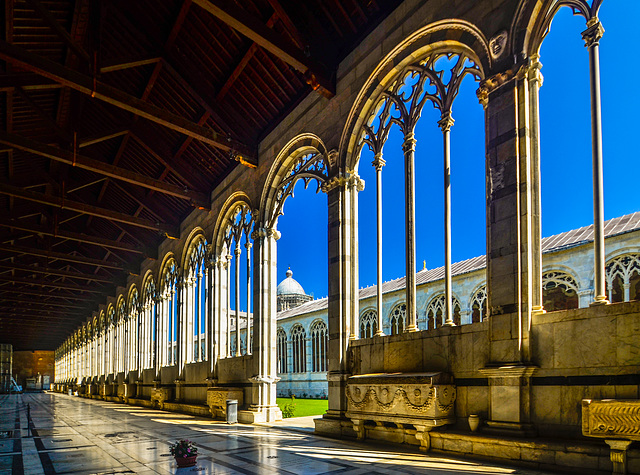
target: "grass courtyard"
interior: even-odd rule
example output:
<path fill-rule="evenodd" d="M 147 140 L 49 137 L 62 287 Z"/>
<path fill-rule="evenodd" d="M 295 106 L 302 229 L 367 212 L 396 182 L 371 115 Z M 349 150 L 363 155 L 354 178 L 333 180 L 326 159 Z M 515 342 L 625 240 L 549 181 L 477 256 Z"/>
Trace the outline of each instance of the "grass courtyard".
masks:
<path fill-rule="evenodd" d="M 318 416 L 324 414 L 328 408 L 328 399 L 305 399 L 277 398 L 277 403 L 281 410 L 285 413 L 285 406 L 292 403 L 295 404 L 292 417 L 300 417 L 318 415 Z"/>

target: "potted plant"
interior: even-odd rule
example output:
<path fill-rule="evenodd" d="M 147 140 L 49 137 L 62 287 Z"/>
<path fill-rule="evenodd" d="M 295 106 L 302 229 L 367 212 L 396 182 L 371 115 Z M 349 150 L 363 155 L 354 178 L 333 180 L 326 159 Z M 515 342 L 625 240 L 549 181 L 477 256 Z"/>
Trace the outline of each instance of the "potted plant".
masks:
<path fill-rule="evenodd" d="M 188 467 L 196 465 L 196 459 L 198 450 L 194 443 L 186 439 L 182 439 L 170 445 L 170 453 L 175 459 L 179 467 Z"/>

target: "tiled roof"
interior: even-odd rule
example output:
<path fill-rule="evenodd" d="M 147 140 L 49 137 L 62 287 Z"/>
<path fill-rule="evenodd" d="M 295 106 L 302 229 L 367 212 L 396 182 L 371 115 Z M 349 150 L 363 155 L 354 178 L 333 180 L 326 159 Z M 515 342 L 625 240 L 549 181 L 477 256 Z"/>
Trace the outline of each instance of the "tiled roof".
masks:
<path fill-rule="evenodd" d="M 585 244 L 593 240 L 593 225 L 583 227 L 548 237 L 542 239 L 542 249 L 544 254 L 558 251 Z M 611 219 L 605 222 L 605 237 L 611 237 L 640 229 L 640 211 L 634 213 Z M 452 276 L 460 275 L 486 268 L 486 256 L 483 255 L 458 262 L 452 264 Z M 277 318 L 281 319 L 321 310 L 327 308 L 327 298 L 325 297 L 279 313 Z M 439 280 L 444 279 L 444 267 L 422 270 L 416 273 L 416 282 L 418 286 Z M 383 294 L 394 292 L 405 288 L 405 277 L 403 277 L 383 283 Z M 377 291 L 376 284 L 359 290 L 359 298 L 363 299 L 375 296 Z"/>

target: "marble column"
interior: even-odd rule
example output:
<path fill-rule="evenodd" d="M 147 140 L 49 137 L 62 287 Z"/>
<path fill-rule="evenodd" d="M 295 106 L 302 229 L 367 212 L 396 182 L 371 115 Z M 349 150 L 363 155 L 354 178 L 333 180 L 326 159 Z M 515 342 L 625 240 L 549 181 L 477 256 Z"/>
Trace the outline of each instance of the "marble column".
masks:
<path fill-rule="evenodd" d="M 540 171 L 540 130 L 539 107 L 539 90 L 543 83 L 543 77 L 540 71 L 542 65 L 539 60 L 539 55 L 534 55 L 530 58 L 527 73 L 527 77 L 529 89 L 530 128 L 530 153 L 531 175 L 531 210 L 530 214 L 531 230 L 532 265 L 531 270 L 531 302 L 532 314 L 539 314 L 546 313 L 543 306 L 542 269 L 541 206 Z"/>
<path fill-rule="evenodd" d="M 277 241 L 280 236 L 278 230 L 257 226 L 252 234 L 254 258 L 254 305 L 253 320 L 254 334 L 251 364 L 253 375 L 248 379 L 252 383 L 248 410 L 239 411 L 238 416 L 239 421 L 251 423 L 258 422 L 271 422 L 282 419 L 282 414 L 276 402 L 276 383 L 280 380 L 277 376 L 277 343 L 276 326 L 277 304 L 276 298 L 277 276 Z"/>
<path fill-rule="evenodd" d="M 383 304 L 382 300 L 383 294 L 382 260 L 383 256 L 382 237 L 382 169 L 386 163 L 382 157 L 382 153 L 380 152 L 375 155 L 374 161 L 372 163 L 376 170 L 376 212 L 377 234 L 377 292 L 376 297 L 377 319 L 377 330 L 374 336 L 384 336 L 382 316 L 383 314 Z"/>
<path fill-rule="evenodd" d="M 445 273 L 444 277 L 445 289 L 445 316 L 444 326 L 455 326 L 453 319 L 453 307 L 451 273 L 451 192 L 450 169 L 450 130 L 454 123 L 453 119 L 450 111 L 446 111 L 438 123 L 442 131 L 443 135 L 444 165 L 444 225 Z"/>
<path fill-rule="evenodd" d="M 405 331 L 411 332 L 418 331 L 416 320 L 417 307 L 416 302 L 416 249 L 415 226 L 415 150 L 416 140 L 413 133 L 407 133 L 404 138 L 403 149 L 405 169 L 405 234 L 406 256 L 406 311 L 407 318 Z"/>
<path fill-rule="evenodd" d="M 252 244 L 249 240 L 249 236 L 247 236 L 247 240 L 245 246 L 247 253 L 247 260 L 246 258 L 247 265 L 246 270 L 247 274 L 246 276 L 247 280 L 246 285 L 247 296 L 246 325 L 246 354 L 252 354 L 251 329 L 250 321 L 251 307 L 251 252 Z"/>
<path fill-rule="evenodd" d="M 603 165 L 601 103 L 599 53 L 599 41 L 602 37 L 604 29 L 596 16 L 587 21 L 587 29 L 581 34 L 589 51 L 591 99 L 592 145 L 593 180 L 594 228 L 594 305 L 605 304 L 609 303 L 606 296 L 605 279 L 605 254 L 604 231 Z"/>
<path fill-rule="evenodd" d="M 345 420 L 346 405 L 346 382 L 349 375 L 349 363 L 348 359 L 349 337 L 352 333 L 350 326 L 356 321 L 358 309 L 357 254 L 357 242 L 354 238 L 357 234 L 357 208 L 353 205 L 357 198 L 357 192 L 364 188 L 364 183 L 357 175 L 340 173 L 326 182 L 321 189 L 327 193 L 328 205 L 328 250 L 329 275 L 328 290 L 328 325 L 329 335 L 328 352 L 330 356 L 327 376 L 328 382 L 328 410 L 321 419 L 314 420 L 316 432 L 325 434 L 342 435 L 344 431 L 352 431 L 352 425 Z"/>
<path fill-rule="evenodd" d="M 241 356 L 241 336 L 240 313 L 240 294 L 241 296 L 240 287 L 240 259 L 241 253 L 240 242 L 238 241 L 234 250 L 235 260 L 235 326 L 236 330 L 235 334 L 236 344 L 236 349 L 235 356 Z"/>

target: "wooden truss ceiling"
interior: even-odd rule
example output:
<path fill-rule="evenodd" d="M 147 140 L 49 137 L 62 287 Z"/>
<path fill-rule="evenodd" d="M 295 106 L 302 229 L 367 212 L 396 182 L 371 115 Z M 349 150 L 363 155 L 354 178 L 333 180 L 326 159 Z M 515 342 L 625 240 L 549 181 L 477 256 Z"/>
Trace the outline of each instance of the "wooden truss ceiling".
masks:
<path fill-rule="evenodd" d="M 0 342 L 13 344 L 15 349 L 53 349 L 125 284 L 128 274 L 137 274 L 143 258 L 157 258 L 158 244 L 167 237 L 178 237 L 179 224 L 195 207 L 208 209 L 210 192 L 237 166 L 256 166 L 258 142 L 310 92 L 332 97 L 337 65 L 400 1 L 394 0 L 138 0 L 5 0 L 0 42 Z"/>

